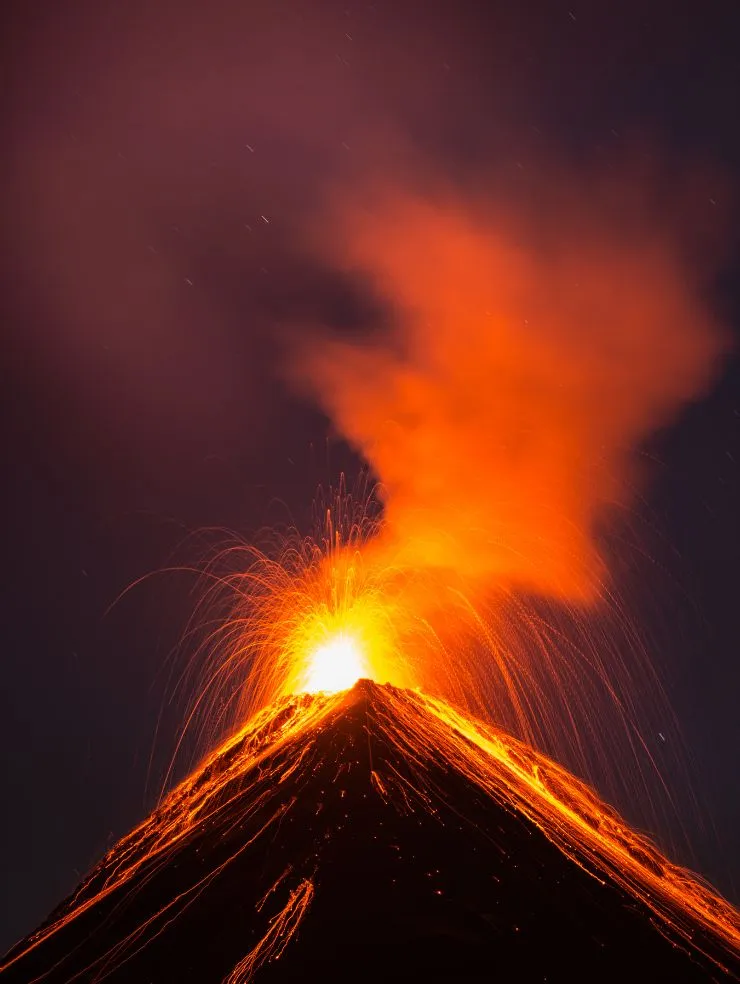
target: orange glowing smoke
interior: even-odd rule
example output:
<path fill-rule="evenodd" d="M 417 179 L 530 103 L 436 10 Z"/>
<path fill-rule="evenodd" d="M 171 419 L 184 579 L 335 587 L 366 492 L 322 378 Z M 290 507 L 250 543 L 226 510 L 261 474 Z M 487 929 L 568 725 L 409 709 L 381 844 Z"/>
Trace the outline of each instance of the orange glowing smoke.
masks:
<path fill-rule="evenodd" d="M 483 201 L 447 194 L 425 198 L 397 188 L 340 201 L 322 246 L 335 265 L 363 275 L 390 307 L 393 325 L 381 339 L 348 342 L 326 337 L 301 347 L 292 372 L 330 415 L 339 431 L 362 453 L 381 481 L 386 523 L 378 546 L 384 563 L 412 571 L 453 572 L 480 596 L 495 588 L 520 588 L 561 599 L 590 600 L 599 594 L 605 569 L 593 536 L 611 506 L 630 504 L 638 444 L 708 385 L 724 339 L 699 297 L 699 285 L 670 235 L 634 207 L 624 209 L 629 218 L 603 215 L 610 196 L 584 184 L 562 214 L 547 206 L 534 218 Z"/>
<path fill-rule="evenodd" d="M 276 827 L 292 805 L 277 804 L 275 789 L 312 754 L 313 736 L 359 694 L 342 695 L 360 675 L 400 687 L 369 688 L 371 728 L 415 770 L 413 783 L 373 769 L 367 779 L 375 793 L 391 803 L 434 809 L 429 765 L 439 758 L 498 802 L 522 813 L 575 862 L 612 880 L 650 908 L 658 926 L 690 945 L 698 925 L 732 954 L 740 938 L 735 910 L 637 835 L 584 784 L 540 753 L 549 735 L 567 733 L 582 773 L 606 749 L 626 781 L 655 787 L 634 766 L 642 750 L 658 773 L 635 720 L 636 691 L 602 627 L 573 621 L 570 638 L 531 603 L 533 593 L 572 607 L 607 598 L 606 569 L 595 535 L 613 506 L 628 506 L 636 479 L 635 450 L 709 383 L 724 342 L 677 243 L 641 213 L 607 224 L 599 219 L 599 200 L 584 187 L 582 197 L 594 218 L 549 211 L 540 226 L 509 210 L 449 195 L 424 199 L 395 190 L 340 205 L 330 225 L 331 260 L 366 277 L 392 310 L 392 327 L 379 339 L 349 342 L 325 338 L 301 349 L 292 368 L 378 475 L 384 515 L 372 513 L 372 497 L 338 495 L 321 511 L 318 535 L 303 539 L 294 531 L 277 537 L 277 549 L 233 548 L 234 573 L 223 572 L 223 555 L 208 572 L 212 629 L 202 648 L 212 658 L 190 717 L 203 710 L 213 733 L 231 730 L 232 736 L 204 767 L 167 796 L 158 812 L 120 843 L 100 866 L 113 872 L 98 895 L 71 907 L 28 945 L 31 950 L 105 896 L 133 884 L 139 873 L 167 863 L 195 827 L 233 808 L 223 789 L 236 777 L 249 777 L 253 815 L 259 804 Z M 315 883 L 305 877 L 228 980 L 243 982 L 265 961 L 281 953 L 311 905 Z M 477 704 L 495 728 L 460 712 Z M 626 761 L 614 753 L 620 742 L 632 757 Z M 214 598 L 226 604 L 225 612 L 213 611 Z"/>
<path fill-rule="evenodd" d="M 206 587 L 193 613 L 186 637 L 193 633 L 202 639 L 189 667 L 195 695 L 184 724 L 183 735 L 197 725 L 203 729 L 202 744 L 208 748 L 277 699 L 296 693 L 335 693 L 349 688 L 361 677 L 405 687 L 418 685 L 412 659 L 421 641 L 431 644 L 424 626 L 400 606 L 394 569 L 366 563 L 365 554 L 382 526 L 369 512 L 373 500 L 363 483 L 353 495 L 342 485 L 324 501 L 318 501 L 314 535 L 304 537 L 295 529 L 271 531 L 263 550 L 251 544 L 237 544 L 218 552 L 203 573 Z"/>
<path fill-rule="evenodd" d="M 198 700 L 213 740 L 285 693 L 342 690 L 359 676 L 423 691 L 488 720 L 599 782 L 603 793 L 618 802 L 653 804 L 662 781 L 645 735 L 644 706 L 659 708 L 661 730 L 671 718 L 648 653 L 612 591 L 597 538 L 600 525 L 630 504 L 638 479 L 639 444 L 709 385 L 726 341 L 703 299 L 701 278 L 688 259 L 686 232 L 659 220 L 644 204 L 652 195 L 642 184 L 634 194 L 610 184 L 584 181 L 576 193 L 554 178 L 558 196 L 539 190 L 537 212 L 450 191 L 422 196 L 398 187 L 335 199 L 318 246 L 331 264 L 365 280 L 386 303 L 390 325 L 359 341 L 313 336 L 295 346 L 290 376 L 319 402 L 377 475 L 383 515 L 368 511 L 372 496 L 346 500 L 342 491 L 320 511 L 319 532 L 311 539 L 292 532 L 262 553 L 249 546 L 235 551 L 235 573 L 215 576 L 215 589 L 228 603 L 205 647 L 212 656 Z"/>

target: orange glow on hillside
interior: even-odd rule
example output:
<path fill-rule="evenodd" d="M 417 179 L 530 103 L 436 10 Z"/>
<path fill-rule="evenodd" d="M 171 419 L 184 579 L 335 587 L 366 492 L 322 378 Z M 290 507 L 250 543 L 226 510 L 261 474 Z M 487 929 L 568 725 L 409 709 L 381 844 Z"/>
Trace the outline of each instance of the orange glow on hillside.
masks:
<path fill-rule="evenodd" d="M 464 569 L 455 578 L 448 572 L 410 570 L 389 560 L 374 490 L 361 485 L 353 495 L 342 484 L 329 498 L 318 499 L 315 537 L 301 537 L 296 530 L 276 531 L 264 549 L 238 544 L 219 554 L 205 573 L 207 589 L 192 619 L 197 628 L 207 618 L 211 628 L 190 667 L 194 674 L 199 659 L 199 690 L 183 725 L 183 735 L 199 730 L 202 745 L 211 748 L 273 702 L 302 693 L 335 693 L 348 689 L 360 678 L 421 692 L 486 720 L 589 777 L 594 763 L 601 791 L 615 802 L 643 803 L 648 822 L 660 814 L 661 775 L 639 730 L 643 724 L 632 698 L 637 674 L 643 694 L 650 683 L 661 714 L 666 709 L 648 657 L 634 647 L 630 666 L 620 651 L 621 638 L 606 619 L 574 608 L 542 610 L 509 590 L 492 593 L 490 602 L 480 604 Z M 600 651 L 593 646 L 598 632 Z"/>
<path fill-rule="evenodd" d="M 655 804 L 656 789 L 674 803 L 660 772 L 670 748 L 657 755 L 641 715 L 646 707 L 660 717 L 660 734 L 673 720 L 640 633 L 613 588 L 601 544 L 604 525 L 634 500 L 639 446 L 709 385 L 726 342 L 678 241 L 643 208 L 651 198 L 586 183 L 535 217 L 449 192 L 424 197 L 399 187 L 339 200 L 328 213 L 325 260 L 364 279 L 390 313 L 384 333 L 303 340 L 293 351 L 292 379 L 317 400 L 342 436 L 362 455 L 379 483 L 370 495 L 348 496 L 343 487 L 319 508 L 314 538 L 281 531 L 267 548 L 234 547 L 232 574 L 214 564 L 205 603 L 213 630 L 203 645 L 209 662 L 189 720 L 206 720 L 211 741 L 237 730 L 270 704 L 304 692 L 337 694 L 361 677 L 420 692 L 451 714 L 475 715 L 587 777 L 607 777 L 599 789 L 614 802 Z M 546 823 L 560 825 L 561 806 Z M 416 734 L 419 748 L 431 735 Z"/>
<path fill-rule="evenodd" d="M 359 652 L 332 661 L 343 687 L 357 675 L 422 691 L 485 717 L 549 753 L 570 752 L 569 764 L 588 770 L 604 733 L 614 767 L 628 783 L 640 769 L 625 769 L 615 746 L 635 761 L 636 683 L 651 701 L 661 691 L 635 628 L 627 624 L 619 641 L 603 612 L 614 613 L 620 629 L 630 619 L 614 594 L 598 536 L 617 511 L 629 508 L 636 487 L 636 448 L 709 384 L 726 343 L 676 233 L 645 204 L 657 200 L 641 178 L 631 190 L 614 181 L 549 182 L 536 211 L 449 188 L 386 186 L 353 189 L 330 200 L 320 232 L 308 236 L 309 245 L 334 268 L 360 278 L 389 314 L 384 330 L 335 338 L 302 332 L 291 352 L 290 379 L 319 403 L 342 436 L 364 457 L 378 483 L 373 496 L 347 497 L 342 489 L 320 510 L 314 538 L 278 534 L 267 550 L 237 549 L 234 574 L 214 573 L 214 593 L 228 600 L 222 613 L 207 612 L 216 628 L 204 647 L 213 655 L 198 702 L 216 738 L 282 695 L 340 685 L 311 664 L 329 659 L 325 646 L 338 633 L 355 639 Z"/>
<path fill-rule="evenodd" d="M 506 734 L 421 693 L 361 683 L 347 693 L 289 696 L 259 713 L 209 757 L 195 773 L 170 792 L 157 811 L 109 851 L 91 877 L 62 910 L 0 968 L 7 969 L 85 913 L 135 887 L 172 861 L 198 830 L 229 828 L 248 821 L 257 825 L 260 834 L 276 832 L 296 807 L 297 798 L 284 798 L 282 782 L 292 775 L 311 775 L 326 750 L 317 740 L 355 704 L 362 702 L 367 740 L 375 746 L 372 769 L 366 776 L 367 796 L 376 796 L 403 812 L 434 811 L 437 797 L 445 793 L 434 784 L 438 764 L 460 776 L 493 802 L 523 815 L 575 863 L 599 880 L 612 880 L 649 911 L 658 929 L 677 945 L 702 949 L 722 969 L 740 946 L 740 923 L 736 909 L 686 870 L 669 862 L 648 839 L 637 833 L 586 785 L 554 762 Z M 241 974 L 279 955 L 297 931 L 317 890 L 312 879 L 301 878 L 299 869 L 288 869 L 274 887 L 288 896 L 229 980 L 246 980 Z M 214 875 L 198 868 L 196 883 L 151 920 L 150 931 L 158 932 Z M 106 958 L 111 965 L 125 958 L 147 927 L 138 927 Z M 401 760 L 411 772 L 406 777 L 396 769 Z"/>
<path fill-rule="evenodd" d="M 208 612 L 204 673 L 185 727 L 205 720 L 213 744 L 230 735 L 203 768 L 173 790 L 155 813 L 116 846 L 102 862 L 102 888 L 73 902 L 31 941 L 31 949 L 83 913 L 173 858 L 194 829 L 230 810 L 225 791 L 236 777 L 249 787 L 251 811 L 277 830 L 289 806 L 274 797 L 283 779 L 313 761 L 315 734 L 340 716 L 360 678 L 374 680 L 373 732 L 413 770 L 412 782 L 372 765 L 367 789 L 403 810 L 433 809 L 432 764 L 442 762 L 498 803 L 523 814 L 570 858 L 598 878 L 607 877 L 648 907 L 660 927 L 689 947 L 697 925 L 731 951 L 740 941 L 736 910 L 637 834 L 586 784 L 548 757 L 553 754 L 582 775 L 608 761 L 632 801 L 651 796 L 661 776 L 638 714 L 640 694 L 660 704 L 661 690 L 641 641 L 613 592 L 598 535 L 617 509 L 629 508 L 635 493 L 637 448 L 708 386 L 726 343 L 676 242 L 639 210 L 620 223 L 611 195 L 610 221 L 598 222 L 598 189 L 586 183 L 532 223 L 531 217 L 452 194 L 425 199 L 398 187 L 329 208 L 324 259 L 361 277 L 392 313 L 385 335 L 311 339 L 293 352 L 293 378 L 315 399 L 378 479 L 377 491 L 354 499 L 342 488 L 320 508 L 314 538 L 279 532 L 265 551 L 249 545 L 226 551 L 233 572 L 223 573 L 223 555 L 206 571 L 209 586 L 192 622 Z M 228 979 L 241 980 L 286 945 L 313 901 L 314 882 L 305 878 L 294 886 L 278 918 Z M 603 611 L 627 625 L 620 646 Z"/>

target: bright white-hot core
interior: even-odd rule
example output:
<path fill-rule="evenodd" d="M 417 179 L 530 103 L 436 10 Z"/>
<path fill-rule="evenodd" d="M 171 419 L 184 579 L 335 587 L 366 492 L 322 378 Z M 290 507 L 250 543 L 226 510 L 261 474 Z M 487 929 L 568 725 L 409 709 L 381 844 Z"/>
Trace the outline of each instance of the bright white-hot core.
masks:
<path fill-rule="evenodd" d="M 314 652 L 310 661 L 306 675 L 304 691 L 311 693 L 323 692 L 334 693 L 351 688 L 358 679 L 369 676 L 361 648 L 357 641 L 351 635 L 340 632 L 321 644 Z"/>

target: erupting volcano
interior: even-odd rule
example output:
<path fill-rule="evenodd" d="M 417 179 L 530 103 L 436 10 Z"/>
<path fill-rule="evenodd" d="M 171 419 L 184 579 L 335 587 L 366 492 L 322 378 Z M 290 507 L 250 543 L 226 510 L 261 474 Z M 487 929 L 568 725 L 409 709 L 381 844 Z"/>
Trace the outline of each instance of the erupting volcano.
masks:
<path fill-rule="evenodd" d="M 736 956 L 740 927 L 733 908 L 633 832 L 590 789 L 531 748 L 424 695 L 362 680 L 346 691 L 283 698 L 259 714 L 172 791 L 154 814 L 116 845 L 42 928 L 6 956 L 5 980 L 231 982 L 301 980 L 570 981 L 575 980 L 677 982 L 718 980 L 740 968 Z"/>
<path fill-rule="evenodd" d="M 293 349 L 288 376 L 324 408 L 379 481 L 369 495 L 339 492 L 318 504 L 316 535 L 280 534 L 265 550 L 235 546 L 201 570 L 206 588 L 192 621 L 201 631 L 197 690 L 184 726 L 208 736 L 210 753 L 140 826 L 120 841 L 42 927 L 7 954 L 3 968 L 7 981 L 242 982 L 296 980 L 704 982 L 739 973 L 740 923 L 733 907 L 635 831 L 580 777 L 608 767 L 614 788 L 648 800 L 668 788 L 644 732 L 642 711 L 665 703 L 658 676 L 612 580 L 600 533 L 634 495 L 636 447 L 708 384 L 725 343 L 678 242 L 609 188 L 610 223 L 593 220 L 597 191 L 578 187 L 588 209 L 568 198 L 571 238 L 552 208 L 536 220 L 482 203 L 382 189 L 339 203 L 319 252 L 364 277 L 390 309 L 383 333 L 354 340 L 305 336 Z"/>
<path fill-rule="evenodd" d="M 236 983 L 309 979 L 483 981 L 494 975 L 521 981 L 644 980 L 669 982 L 719 980 L 739 972 L 740 921 L 734 908 L 636 832 L 586 784 L 528 744 L 409 684 L 426 659 L 438 664 L 446 654 L 438 632 L 406 620 L 388 599 L 409 589 L 399 571 L 363 569 L 363 557 L 379 534 L 366 497 L 355 502 L 341 490 L 325 517 L 322 540 L 285 538 L 279 560 L 247 547 L 233 579 L 210 572 L 214 592 L 231 599 L 229 613 L 207 639 L 207 653 L 220 653 L 191 713 L 213 721 L 221 690 L 235 691 L 241 674 L 252 681 L 232 710 L 245 720 L 164 800 L 156 811 L 114 847 L 40 929 L 8 953 L 1 970 L 11 981 L 184 981 Z M 476 613 L 472 624 L 484 630 L 483 614 Z"/>

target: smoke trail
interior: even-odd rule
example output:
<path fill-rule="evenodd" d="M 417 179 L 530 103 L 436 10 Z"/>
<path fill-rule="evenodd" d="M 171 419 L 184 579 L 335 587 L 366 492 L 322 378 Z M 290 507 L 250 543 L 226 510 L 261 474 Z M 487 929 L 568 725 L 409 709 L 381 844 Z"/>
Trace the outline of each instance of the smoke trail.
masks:
<path fill-rule="evenodd" d="M 420 194 L 400 185 L 337 198 L 321 247 L 335 266 L 363 275 L 393 311 L 393 324 L 380 339 L 344 341 L 325 337 L 300 350 L 291 370 L 373 468 L 381 483 L 387 523 L 377 548 L 396 566 L 414 571 L 455 572 L 484 594 L 493 587 L 521 589 L 560 599 L 585 602 L 598 596 L 605 571 L 595 534 L 614 506 L 628 507 L 637 475 L 635 451 L 650 434 L 671 421 L 683 405 L 708 387 L 726 342 L 723 333 L 702 298 L 700 278 L 689 262 L 685 231 L 647 206 L 654 188 L 593 179 L 580 185 L 554 178 L 554 191 L 538 189 L 538 207 L 503 205 L 461 191 Z"/>

